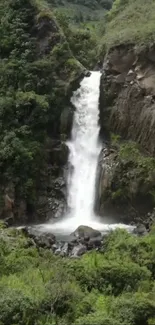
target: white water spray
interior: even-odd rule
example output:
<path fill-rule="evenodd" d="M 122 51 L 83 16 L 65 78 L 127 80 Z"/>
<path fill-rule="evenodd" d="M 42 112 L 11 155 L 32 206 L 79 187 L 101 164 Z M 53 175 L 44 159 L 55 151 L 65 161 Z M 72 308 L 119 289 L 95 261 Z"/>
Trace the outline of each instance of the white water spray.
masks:
<path fill-rule="evenodd" d="M 99 153 L 100 153 L 101 147 L 98 140 L 99 133 L 98 116 L 99 85 L 100 83 L 100 72 L 93 72 L 89 78 L 84 78 L 79 89 L 74 94 L 71 100 L 76 109 L 74 116 L 71 141 L 68 144 L 70 151 L 69 161 L 71 166 L 73 167 L 73 172 L 70 173 L 68 181 L 68 204 L 70 211 L 70 216 L 73 222 L 80 224 L 88 224 L 95 218 L 93 210 L 94 205 L 96 172 Z"/>
<path fill-rule="evenodd" d="M 82 80 L 80 88 L 76 91 L 74 93 L 71 101 L 75 108 L 71 140 L 67 143 L 70 150 L 69 161 L 70 168 L 68 178 L 68 214 L 62 221 L 54 223 L 50 223 L 43 225 L 43 228 L 60 233 L 70 233 L 76 229 L 79 225 L 86 225 L 105 231 L 119 227 L 129 227 L 124 225 L 106 225 L 97 221 L 94 211 L 95 187 L 98 158 L 101 148 L 99 141 L 99 130 L 98 119 L 99 111 L 98 109 L 100 81 L 101 72 L 92 72 L 90 77 L 86 77 Z"/>

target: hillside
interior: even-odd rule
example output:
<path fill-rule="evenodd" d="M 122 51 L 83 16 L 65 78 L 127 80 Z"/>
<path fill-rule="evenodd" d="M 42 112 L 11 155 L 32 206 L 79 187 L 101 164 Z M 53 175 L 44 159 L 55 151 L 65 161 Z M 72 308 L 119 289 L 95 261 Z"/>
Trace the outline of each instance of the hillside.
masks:
<path fill-rule="evenodd" d="M 71 24 L 78 25 L 85 22 L 96 22 L 101 19 L 102 19 L 106 11 L 110 9 L 112 5 L 113 0 L 95 0 L 97 1 L 89 0 L 61 0 L 57 1 L 53 0 L 48 0 L 49 4 L 51 4 L 53 8 L 57 8 L 59 12 L 62 12 L 66 14 L 68 19 Z"/>
<path fill-rule="evenodd" d="M 155 41 L 155 23 L 154 25 L 155 17 L 155 2 L 152 0 L 144 1 L 146 0 L 116 0 L 111 10 L 108 15 L 108 21 L 107 21 L 105 34 L 103 38 L 103 42 L 106 48 L 123 43 L 132 43 L 136 44 L 143 43 L 147 44 Z"/>
<path fill-rule="evenodd" d="M 98 46 L 103 33 L 104 27 L 105 29 L 104 22 L 105 18 L 108 11 L 111 8 L 113 0 L 109 0 L 95 1 L 89 0 L 85 1 L 81 0 L 60 1 L 48 0 L 48 2 L 52 9 L 58 21 L 64 32 L 71 49 L 74 55 L 86 68 L 91 69 L 95 67 L 98 60 Z"/>
<path fill-rule="evenodd" d="M 0 31 L 1 36 L 0 41 L 0 121 L 1 128 L 0 135 L 0 179 L 1 183 L 0 198 L 0 212 L 1 216 L 14 217 L 18 222 L 31 217 L 35 210 L 36 218 L 42 217 L 46 218 L 49 207 L 48 199 L 56 196 L 54 183 L 57 177 L 61 177 L 61 167 L 57 173 L 58 165 L 64 164 L 59 162 L 57 156 L 60 151 L 63 156 L 63 150 L 67 150 L 60 141 L 61 129 L 61 116 L 66 108 L 70 112 L 70 106 L 69 101 L 72 89 L 78 84 L 80 79 L 84 72 L 84 67 L 76 60 L 71 51 L 68 43 L 62 31 L 55 19 L 47 3 L 43 1 L 27 0 L 9 0 L 0 2 L 0 16 L 1 20 Z M 4 203 L 4 194 L 10 196 L 14 203 L 14 208 L 10 212 L 7 206 L 10 203 Z"/>

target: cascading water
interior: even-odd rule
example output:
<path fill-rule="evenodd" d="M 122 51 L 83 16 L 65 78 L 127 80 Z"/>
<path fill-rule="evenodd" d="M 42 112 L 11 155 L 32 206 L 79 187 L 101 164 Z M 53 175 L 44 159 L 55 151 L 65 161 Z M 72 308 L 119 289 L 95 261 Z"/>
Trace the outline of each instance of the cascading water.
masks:
<path fill-rule="evenodd" d="M 48 229 L 57 233 L 68 234 L 75 230 L 80 225 L 87 225 L 101 230 L 106 231 L 112 228 L 121 227 L 127 227 L 124 225 L 106 225 L 98 221 L 94 213 L 95 184 L 96 180 L 96 173 L 98 158 L 101 148 L 99 141 L 99 133 L 98 116 L 99 112 L 98 108 L 100 79 L 100 72 L 92 72 L 90 77 L 86 77 L 82 80 L 80 88 L 76 91 L 74 93 L 71 101 L 75 108 L 71 140 L 67 143 L 70 150 L 69 161 L 70 168 L 68 178 L 68 212 L 65 218 L 64 218 L 59 222 L 42 225 L 44 229 Z"/>
<path fill-rule="evenodd" d="M 68 205 L 70 212 L 71 221 L 80 224 L 84 223 L 89 224 L 94 218 L 94 214 L 93 209 L 94 205 L 95 187 L 96 171 L 98 158 L 101 147 L 98 140 L 99 131 L 98 118 L 98 106 L 99 94 L 100 72 L 92 72 L 90 77 L 84 78 L 79 89 L 74 94 L 71 100 L 76 109 L 74 116 L 71 141 L 68 144 L 70 151 L 69 161 L 73 172 L 70 172 L 68 182 Z"/>

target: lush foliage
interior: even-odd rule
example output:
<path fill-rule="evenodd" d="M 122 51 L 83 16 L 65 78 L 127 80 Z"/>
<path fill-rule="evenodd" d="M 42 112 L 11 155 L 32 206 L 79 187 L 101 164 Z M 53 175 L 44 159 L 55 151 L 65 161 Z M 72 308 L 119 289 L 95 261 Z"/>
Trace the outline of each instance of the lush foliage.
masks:
<path fill-rule="evenodd" d="M 147 236 L 139 238 L 129 234 L 123 230 L 118 230 L 106 236 L 103 242 L 102 252 L 98 252 L 94 251 L 85 255 L 81 258 L 77 260 L 72 260 L 56 257 L 49 251 L 42 249 L 36 249 L 31 241 L 26 239 L 19 231 L 11 230 L 0 229 L 0 272 L 1 276 L 0 283 L 0 325 L 29 325 L 33 324 L 48 325 L 95 325 L 140 325 L 154 324 L 155 306 L 155 239 L 154 230 Z"/>
<path fill-rule="evenodd" d="M 49 2 L 54 9 L 54 13 L 63 29 L 64 32 L 75 57 L 86 67 L 90 69 L 95 66 L 98 60 L 98 44 L 100 44 L 100 41 L 103 36 L 103 34 L 105 27 L 105 19 L 107 11 L 109 11 L 112 5 L 113 0 L 98 0 L 94 1 L 90 0 L 79 0 L 59 1 L 49 0 Z"/>
<path fill-rule="evenodd" d="M 67 14 L 69 21 L 75 24 L 77 24 L 81 23 L 85 21 L 96 21 L 102 17 L 103 19 L 104 13 L 112 7 L 113 0 L 67 0 L 48 0 L 49 4 L 51 4 L 53 8 L 54 7 L 58 8 L 59 11 Z"/>
<path fill-rule="evenodd" d="M 107 189 L 105 196 L 111 198 L 115 202 L 120 204 L 126 202 L 126 203 L 134 204 L 135 199 L 141 198 L 143 200 L 153 208 L 155 200 L 155 189 L 154 185 L 155 179 L 155 159 L 141 152 L 139 146 L 134 142 L 130 141 L 126 142 L 122 142 L 119 136 L 112 134 L 111 139 L 112 145 L 117 151 L 116 163 L 113 172 L 113 180 L 109 189 Z"/>
<path fill-rule="evenodd" d="M 90 29 L 84 28 L 79 28 L 71 27 L 68 22 L 67 16 L 59 11 L 55 11 L 55 13 L 57 20 L 62 28 L 65 34 L 71 50 L 74 55 L 78 61 L 82 63 L 85 67 L 90 68 L 94 67 L 94 66 L 97 62 L 97 51 L 98 37 L 95 31 L 95 30 L 88 28 Z"/>
<path fill-rule="evenodd" d="M 154 22 L 155 18 L 155 4 L 154 0 L 150 0 L 146 2 L 145 0 L 115 0 L 112 8 L 107 17 L 108 21 L 106 25 L 106 31 L 103 39 L 104 47 L 108 48 L 112 46 L 117 44 L 126 42 L 135 43 L 149 43 L 155 40 L 155 26 Z"/>
<path fill-rule="evenodd" d="M 43 169 L 46 162 L 45 143 L 49 136 L 59 137 L 59 132 L 60 116 L 68 96 L 72 82 L 78 78 L 82 70 L 82 66 L 74 58 L 71 52 L 68 44 L 64 36 L 54 20 L 52 13 L 44 1 L 29 1 L 9 0 L 0 2 L 0 17 L 1 21 L 0 30 L 0 124 L 0 170 L 1 190 L 11 182 L 13 183 L 17 198 L 24 197 L 30 202 L 34 201 L 36 197 L 36 191 L 40 184 L 40 174 Z"/>

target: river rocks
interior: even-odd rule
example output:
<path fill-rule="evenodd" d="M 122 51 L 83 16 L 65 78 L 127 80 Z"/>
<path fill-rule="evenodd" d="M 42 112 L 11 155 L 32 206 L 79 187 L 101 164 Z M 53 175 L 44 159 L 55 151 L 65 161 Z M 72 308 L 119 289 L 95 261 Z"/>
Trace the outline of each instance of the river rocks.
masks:
<path fill-rule="evenodd" d="M 23 234 L 31 240 L 31 245 L 35 245 L 38 249 L 41 248 L 45 248 L 50 250 L 56 255 L 58 255 L 62 257 L 69 257 L 76 258 L 82 255 L 88 251 L 94 249 L 99 249 L 101 246 L 102 240 L 102 236 L 100 232 L 89 227 L 86 227 L 85 232 L 87 235 L 89 231 L 89 236 L 93 236 L 91 238 L 87 236 L 85 237 L 77 237 L 73 234 L 72 234 L 64 239 L 60 239 L 58 240 L 55 235 L 50 232 L 46 231 L 40 226 L 36 226 L 31 227 L 23 227 L 21 230 Z M 84 234 L 82 231 L 82 235 Z"/>
<path fill-rule="evenodd" d="M 89 240 L 87 245 L 88 249 L 88 250 L 96 248 L 99 248 L 101 245 L 101 240 L 102 240 L 101 236 L 98 237 L 90 238 L 90 240 Z"/>
<path fill-rule="evenodd" d="M 64 257 L 68 255 L 69 251 L 69 244 L 67 243 L 65 243 L 61 249 L 61 251 L 60 256 Z"/>
<path fill-rule="evenodd" d="M 80 244 L 77 246 L 75 246 L 71 252 L 71 257 L 78 257 L 84 254 L 85 252 L 86 254 L 87 248 L 85 245 Z"/>
<path fill-rule="evenodd" d="M 52 246 L 56 241 L 56 240 L 55 236 L 51 233 L 47 232 L 43 232 L 41 229 L 33 227 L 24 227 L 22 230 L 22 231 L 25 235 L 33 240 L 37 247 L 48 248 L 49 250 Z"/>
<path fill-rule="evenodd" d="M 139 236 L 143 236 L 147 234 L 148 232 L 145 226 L 146 225 L 140 224 L 138 224 L 134 230 L 133 233 Z"/>

